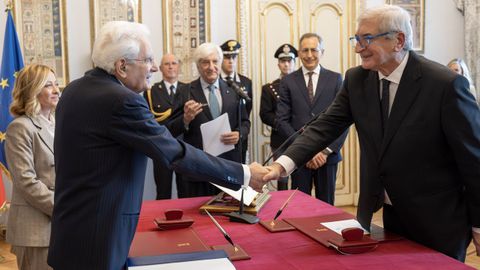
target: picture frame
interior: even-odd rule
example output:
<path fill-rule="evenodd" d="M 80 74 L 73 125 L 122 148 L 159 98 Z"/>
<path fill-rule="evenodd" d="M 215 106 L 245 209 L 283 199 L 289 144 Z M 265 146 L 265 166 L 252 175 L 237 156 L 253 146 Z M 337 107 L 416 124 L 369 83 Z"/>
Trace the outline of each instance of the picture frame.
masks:
<path fill-rule="evenodd" d="M 180 60 L 179 80 L 185 82 L 189 82 L 195 79 L 199 76 L 196 66 L 193 59 L 193 54 L 196 48 L 201 44 L 210 41 L 210 16 L 209 12 L 210 0 L 192 0 L 188 1 L 168 0 L 164 0 L 162 4 L 163 14 L 163 24 L 164 42 L 163 46 L 164 50 L 164 54 L 171 53 L 175 55 Z"/>
<path fill-rule="evenodd" d="M 423 54 L 424 48 L 424 36 L 425 24 L 424 26 L 425 20 L 425 0 L 389 0 L 389 4 L 398 6 L 403 8 L 410 14 L 411 18 L 413 41 L 413 50 Z"/>
<path fill-rule="evenodd" d="M 25 65 L 32 63 L 44 64 L 52 68 L 55 72 L 60 88 L 64 88 L 69 82 L 66 18 L 66 0 L 18 0 L 12 2 L 14 18 Z"/>
<path fill-rule="evenodd" d="M 141 7 L 141 0 L 90 0 L 90 15 L 91 37 L 91 43 L 92 47 L 95 40 L 96 35 L 102 26 L 106 23 L 110 21 L 125 21 L 136 22 L 141 23 L 142 14 Z"/>

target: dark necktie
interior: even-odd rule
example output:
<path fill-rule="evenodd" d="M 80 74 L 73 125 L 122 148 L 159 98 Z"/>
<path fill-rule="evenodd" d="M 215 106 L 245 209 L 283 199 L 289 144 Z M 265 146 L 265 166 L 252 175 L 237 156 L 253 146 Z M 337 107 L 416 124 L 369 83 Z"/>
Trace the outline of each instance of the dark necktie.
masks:
<path fill-rule="evenodd" d="M 215 86 L 210 84 L 209 86 L 208 84 L 209 96 L 209 105 L 212 117 L 214 119 L 220 116 L 220 106 L 217 98 L 214 91 L 215 91 Z"/>
<path fill-rule="evenodd" d="M 227 82 L 232 82 L 232 77 L 231 76 L 227 76 L 226 79 Z"/>
<path fill-rule="evenodd" d="M 389 113 L 389 91 L 390 81 L 386 80 L 387 79 L 382 79 L 382 93 L 380 101 L 382 117 L 382 127 L 384 132 L 386 127 L 388 119 Z"/>
<path fill-rule="evenodd" d="M 176 86 L 172 85 L 170 87 L 170 93 L 169 95 L 171 100 L 175 99 L 174 98 L 175 92 L 175 87 Z"/>
<path fill-rule="evenodd" d="M 315 73 L 313 72 L 309 72 L 307 73 L 309 77 L 309 78 L 307 86 L 308 94 L 309 99 L 310 103 L 313 103 L 314 96 L 313 91 L 313 86 L 312 75 Z"/>

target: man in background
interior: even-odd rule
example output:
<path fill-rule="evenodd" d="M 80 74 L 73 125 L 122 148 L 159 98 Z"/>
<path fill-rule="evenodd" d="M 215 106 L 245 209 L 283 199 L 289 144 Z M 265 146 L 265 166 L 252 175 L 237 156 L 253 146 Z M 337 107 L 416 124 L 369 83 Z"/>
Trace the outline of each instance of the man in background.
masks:
<path fill-rule="evenodd" d="M 175 55 L 171 54 L 165 54 L 162 58 L 159 66 L 163 79 L 159 82 L 155 84 L 143 94 L 148 104 L 150 110 L 154 116 L 156 121 L 161 125 L 166 125 L 172 114 L 176 99 L 175 100 L 176 90 L 185 85 L 184 83 L 178 81 L 178 76 L 180 65 L 179 61 Z M 157 192 L 156 199 L 170 199 L 171 197 L 173 171 L 162 164 L 161 162 L 153 161 L 154 173 L 154 178 Z M 180 174 L 176 174 L 177 189 L 178 193 L 182 193 L 181 187 L 178 183 L 181 181 Z"/>
<path fill-rule="evenodd" d="M 200 149 L 204 149 L 202 136 L 201 125 L 214 119 L 225 113 L 228 115 L 231 131 L 221 135 L 218 139 L 222 144 L 234 146 L 234 149 L 219 155 L 219 157 L 234 161 L 241 162 L 241 150 L 238 145 L 240 138 L 240 132 L 247 137 L 250 129 L 250 123 L 244 106 L 242 106 L 241 119 L 239 123 L 238 116 L 238 110 L 239 96 L 220 77 L 220 69 L 223 54 L 219 46 L 212 43 L 203 43 L 194 51 L 194 58 L 200 77 L 192 82 L 184 88 L 179 89 L 178 98 L 178 103 L 170 122 L 169 127 L 173 135 L 177 136 L 182 135 L 184 141 Z M 187 176 L 182 176 L 183 185 L 185 185 L 185 197 L 192 197 L 216 195 L 219 191 L 216 187 L 206 182 L 199 182 Z"/>
<path fill-rule="evenodd" d="M 277 64 L 280 71 L 280 77 L 270 83 L 265 84 L 262 88 L 260 108 L 260 117 L 263 123 L 271 127 L 270 146 L 273 154 L 285 140 L 286 138 L 281 135 L 277 128 L 277 117 L 276 119 L 277 104 L 280 98 L 279 89 L 281 79 L 285 76 L 293 72 L 295 68 L 295 60 L 298 55 L 297 51 L 291 44 L 283 44 L 278 48 L 274 54 L 274 57 L 279 60 Z M 288 190 L 288 177 L 278 179 L 277 190 Z"/>
<path fill-rule="evenodd" d="M 252 95 L 252 81 L 248 78 L 242 75 L 237 72 L 238 56 L 241 46 L 239 42 L 235 40 L 228 40 L 220 46 L 223 53 L 223 60 L 221 66 L 221 78 L 226 81 L 229 86 L 232 82 L 238 85 L 240 89 L 246 93 L 250 99 L 250 101 L 246 101 L 245 107 L 246 105 L 247 118 L 249 118 L 252 107 L 253 102 Z M 246 154 L 248 147 L 248 134 L 242 134 L 242 162 L 245 163 L 246 161 Z"/>
<path fill-rule="evenodd" d="M 305 33 L 300 39 L 299 56 L 302 62 L 302 67 L 296 71 L 284 77 L 280 84 L 280 100 L 277 111 L 278 130 L 286 139 L 303 128 L 305 124 L 329 107 L 341 87 L 342 79 L 340 74 L 329 70 L 320 65 L 320 60 L 324 53 L 324 44 L 322 38 L 314 33 Z M 297 188 L 307 194 L 311 194 L 312 184 L 315 188 L 315 197 L 332 205 L 334 201 L 336 177 L 338 164 L 342 158 L 340 152 L 347 134 L 347 130 L 332 143 L 320 151 L 307 163 L 292 174 L 292 189 Z"/>

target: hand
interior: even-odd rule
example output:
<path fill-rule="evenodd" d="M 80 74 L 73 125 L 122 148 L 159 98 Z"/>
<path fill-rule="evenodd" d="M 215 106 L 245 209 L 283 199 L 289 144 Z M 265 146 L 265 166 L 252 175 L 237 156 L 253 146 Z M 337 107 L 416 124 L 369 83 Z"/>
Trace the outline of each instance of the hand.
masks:
<path fill-rule="evenodd" d="M 184 105 L 184 119 L 183 117 L 184 124 L 188 125 L 199 113 L 203 111 L 203 105 L 193 100 L 188 100 Z"/>
<path fill-rule="evenodd" d="M 285 173 L 285 169 L 278 163 L 275 162 L 265 168 L 269 171 L 268 174 L 263 177 L 263 180 L 268 182 L 269 181 L 273 180 L 277 180 Z"/>
<path fill-rule="evenodd" d="M 480 256 L 480 233 L 474 231 L 472 232 L 473 234 L 473 242 L 476 249 L 476 252 L 477 256 Z"/>
<path fill-rule="evenodd" d="M 230 132 L 222 134 L 220 138 L 220 141 L 226 145 L 236 145 L 239 140 L 239 132 L 237 131 L 232 131 L 234 132 Z"/>
<path fill-rule="evenodd" d="M 307 162 L 306 167 L 309 169 L 315 170 L 321 167 L 326 163 L 327 159 L 328 156 L 321 152 L 319 152 L 309 161 Z"/>
<path fill-rule="evenodd" d="M 262 192 L 263 187 L 268 181 L 263 180 L 264 176 L 264 175 L 268 173 L 267 169 L 256 162 L 252 162 L 249 166 L 251 174 L 250 184 L 249 185 L 255 190 L 259 192 Z"/>

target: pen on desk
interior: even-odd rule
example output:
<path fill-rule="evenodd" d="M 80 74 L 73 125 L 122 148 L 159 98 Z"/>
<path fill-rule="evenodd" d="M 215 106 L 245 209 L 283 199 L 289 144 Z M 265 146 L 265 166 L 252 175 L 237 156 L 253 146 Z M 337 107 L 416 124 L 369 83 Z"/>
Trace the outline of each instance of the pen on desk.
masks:
<path fill-rule="evenodd" d="M 222 233 L 228 242 L 237 250 L 233 242 L 228 234 L 215 219 L 208 211 L 209 210 L 203 210 L 205 211 L 216 226 Z"/>
<path fill-rule="evenodd" d="M 279 217 L 283 210 L 287 205 L 297 191 L 298 189 L 299 188 L 295 189 L 285 202 L 282 206 L 277 212 L 273 220 L 275 220 Z"/>

